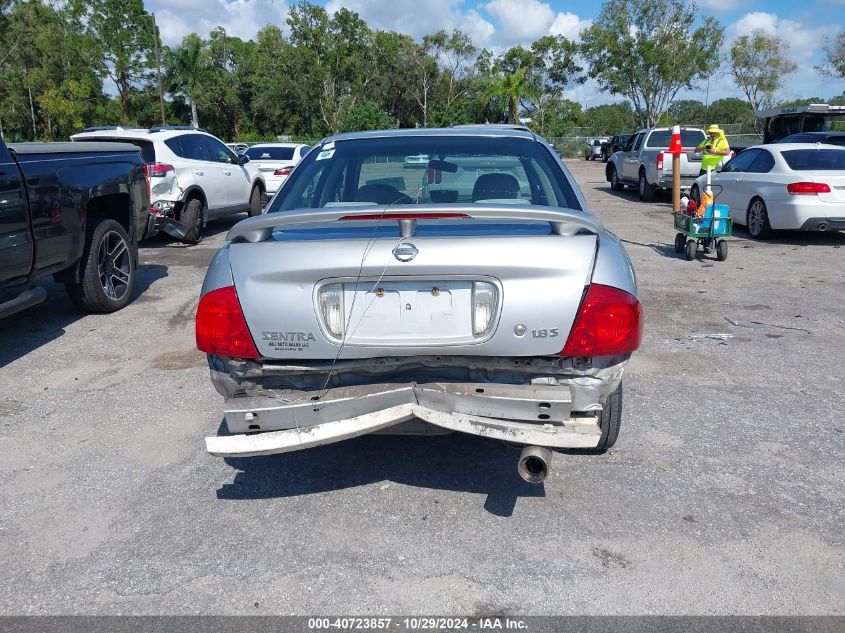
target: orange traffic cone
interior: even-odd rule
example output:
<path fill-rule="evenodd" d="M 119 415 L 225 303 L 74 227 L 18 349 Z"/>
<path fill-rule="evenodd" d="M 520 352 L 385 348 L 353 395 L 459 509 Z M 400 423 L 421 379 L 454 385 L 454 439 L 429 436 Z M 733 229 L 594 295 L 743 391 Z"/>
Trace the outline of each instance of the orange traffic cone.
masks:
<path fill-rule="evenodd" d="M 674 155 L 679 155 L 683 153 L 682 148 L 680 126 L 675 124 L 672 129 L 672 135 L 669 149 L 667 153 Z"/>

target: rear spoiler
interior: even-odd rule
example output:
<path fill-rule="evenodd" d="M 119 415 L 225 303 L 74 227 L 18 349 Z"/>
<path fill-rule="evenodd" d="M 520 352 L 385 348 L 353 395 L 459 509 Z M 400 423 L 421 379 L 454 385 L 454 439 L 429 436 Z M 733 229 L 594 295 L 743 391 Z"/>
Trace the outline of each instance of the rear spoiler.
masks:
<path fill-rule="evenodd" d="M 352 220 L 385 221 L 399 221 L 403 236 L 412 236 L 414 223 L 418 220 L 434 219 L 480 219 L 548 222 L 554 235 L 570 235 L 580 232 L 598 234 L 602 229 L 602 225 L 598 219 L 588 213 L 564 209 L 551 211 L 534 207 L 505 204 L 477 205 L 413 205 L 403 205 L 352 207 L 334 207 L 327 209 L 306 209 L 289 212 L 271 213 L 243 220 L 230 230 L 225 239 L 229 242 L 247 242 L 254 243 L 266 241 L 271 238 L 274 229 L 303 224 Z"/>

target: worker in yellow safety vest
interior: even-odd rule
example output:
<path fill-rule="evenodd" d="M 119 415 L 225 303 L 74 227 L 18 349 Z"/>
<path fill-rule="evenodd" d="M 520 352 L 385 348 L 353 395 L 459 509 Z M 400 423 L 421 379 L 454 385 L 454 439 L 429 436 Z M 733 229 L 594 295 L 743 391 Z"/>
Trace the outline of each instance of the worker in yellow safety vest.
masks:
<path fill-rule="evenodd" d="M 696 147 L 696 152 L 703 152 L 699 176 L 705 174 L 709 166 L 714 173 L 718 167 L 731 152 L 729 145 L 723 130 L 717 125 L 713 124 L 708 127 L 705 131 L 708 137 Z"/>

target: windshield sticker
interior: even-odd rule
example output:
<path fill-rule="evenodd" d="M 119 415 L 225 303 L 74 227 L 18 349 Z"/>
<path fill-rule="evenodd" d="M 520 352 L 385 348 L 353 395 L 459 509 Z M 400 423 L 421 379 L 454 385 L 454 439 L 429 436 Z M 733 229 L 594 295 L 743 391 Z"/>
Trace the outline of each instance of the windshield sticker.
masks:
<path fill-rule="evenodd" d="M 333 149 L 329 149 L 331 150 L 325 150 L 320 152 L 316 158 L 317 162 L 318 161 L 326 159 L 329 159 L 333 157 L 335 150 Z"/>
<path fill-rule="evenodd" d="M 334 141 L 330 141 L 324 145 L 322 149 L 327 150 L 333 149 L 335 144 Z"/>

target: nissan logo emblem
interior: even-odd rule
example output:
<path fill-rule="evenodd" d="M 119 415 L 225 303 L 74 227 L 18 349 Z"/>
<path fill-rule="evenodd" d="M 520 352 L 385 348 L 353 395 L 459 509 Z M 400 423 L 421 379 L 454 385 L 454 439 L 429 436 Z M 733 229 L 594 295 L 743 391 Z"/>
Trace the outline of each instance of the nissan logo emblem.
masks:
<path fill-rule="evenodd" d="M 418 249 L 411 243 L 399 243 L 393 250 L 393 254 L 396 259 L 401 262 L 407 262 L 413 260 L 418 253 Z"/>

